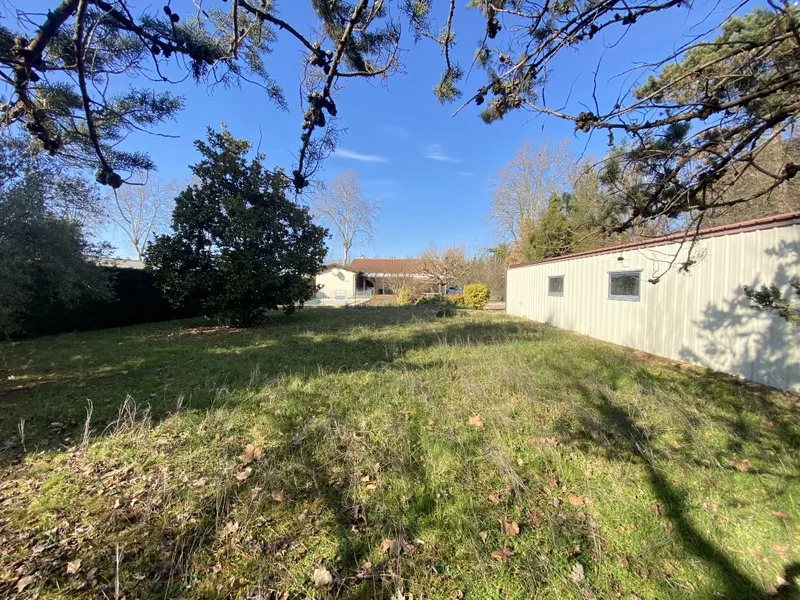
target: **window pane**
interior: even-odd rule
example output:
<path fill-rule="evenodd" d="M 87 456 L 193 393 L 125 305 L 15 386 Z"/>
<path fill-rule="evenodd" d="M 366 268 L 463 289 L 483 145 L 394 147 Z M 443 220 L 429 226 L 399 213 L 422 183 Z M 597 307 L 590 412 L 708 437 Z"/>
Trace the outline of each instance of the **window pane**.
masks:
<path fill-rule="evenodd" d="M 559 277 L 550 277 L 548 280 L 548 293 L 552 295 L 563 295 L 564 287 L 564 280 L 563 276 Z"/>
<path fill-rule="evenodd" d="M 633 274 L 612 274 L 610 278 L 610 287 L 609 292 L 610 296 L 619 296 L 639 298 L 640 276 L 637 272 Z"/>

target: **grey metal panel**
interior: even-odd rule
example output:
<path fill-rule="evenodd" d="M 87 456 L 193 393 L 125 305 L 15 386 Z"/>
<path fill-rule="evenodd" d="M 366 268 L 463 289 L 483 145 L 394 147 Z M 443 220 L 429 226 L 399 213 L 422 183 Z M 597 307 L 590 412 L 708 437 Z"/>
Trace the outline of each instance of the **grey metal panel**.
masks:
<path fill-rule="evenodd" d="M 699 261 L 686 273 L 679 272 L 678 266 L 686 256 L 688 245 L 672 244 L 531 265 L 508 270 L 507 312 L 669 358 L 684 361 L 747 378 L 772 386 L 800 392 L 800 329 L 770 313 L 753 310 L 742 291 L 742 286 L 776 282 L 787 290 L 791 275 L 800 276 L 800 224 L 733 233 L 699 240 L 693 252 Z M 608 300 L 608 272 L 643 270 L 639 303 Z M 547 296 L 547 277 L 564 275 L 564 296 Z M 646 283 L 649 278 L 663 271 L 675 256 L 675 265 L 655 284 Z"/>

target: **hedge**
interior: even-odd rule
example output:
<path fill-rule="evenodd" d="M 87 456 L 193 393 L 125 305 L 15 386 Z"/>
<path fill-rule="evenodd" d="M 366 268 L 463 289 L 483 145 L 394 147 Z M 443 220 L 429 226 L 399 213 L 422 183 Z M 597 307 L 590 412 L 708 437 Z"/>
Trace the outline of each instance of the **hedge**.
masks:
<path fill-rule="evenodd" d="M 171 306 L 155 283 L 153 276 L 146 270 L 114 267 L 101 267 L 109 278 L 113 294 L 110 299 L 88 299 L 76 305 L 62 310 L 55 314 L 51 313 L 36 321 L 34 331 L 30 331 L 29 335 L 42 335 L 78 331 L 101 329 L 199 316 L 203 312 L 197 307 L 176 309 Z"/>

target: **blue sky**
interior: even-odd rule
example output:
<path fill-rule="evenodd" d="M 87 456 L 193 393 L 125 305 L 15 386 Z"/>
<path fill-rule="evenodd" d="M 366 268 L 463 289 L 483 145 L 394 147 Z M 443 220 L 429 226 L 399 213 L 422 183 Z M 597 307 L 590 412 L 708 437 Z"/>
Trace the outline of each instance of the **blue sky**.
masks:
<path fill-rule="evenodd" d="M 487 182 L 525 140 L 570 138 L 573 152 L 601 156 L 606 148 L 606 137 L 575 133 L 568 123 L 519 111 L 492 125 L 482 123 L 473 104 L 453 118 L 454 105 L 439 105 L 432 92 L 444 66 L 438 47 L 426 41 L 415 44 L 405 27 L 401 56 L 405 73 L 395 75 L 386 83 L 349 80 L 338 97 L 339 126 L 344 128 L 337 153 L 327 160 L 319 177 L 328 180 L 348 168 L 358 172 L 364 191 L 377 197 L 381 208 L 374 244 L 355 250 L 370 256 L 413 256 L 432 243 L 439 245 L 463 244 L 470 252 L 485 248 L 494 241 L 486 220 L 491 198 Z M 286 34 L 281 34 L 268 64 L 272 75 L 283 86 L 291 109 L 286 113 L 275 107 L 258 87 L 245 84 L 239 89 L 210 89 L 187 82 L 170 89 L 184 96 L 186 106 L 176 122 L 167 124 L 158 131 L 179 137 L 172 139 L 142 135 L 131 136 L 127 148 L 147 151 L 156 161 L 161 178 L 188 178 L 190 165 L 198 159 L 191 141 L 204 136 L 206 127 L 225 123 L 235 136 L 248 139 L 265 153 L 267 166 L 279 166 L 291 171 L 300 142 L 302 115 L 298 102 L 298 86 L 302 56 L 300 45 Z M 600 61 L 598 98 L 613 103 L 624 81 L 614 76 L 638 63 L 659 59 L 686 40 L 688 32 L 700 33 L 718 21 L 729 3 L 696 2 L 692 11 L 680 8 L 643 19 L 619 42 L 619 32 L 596 37 L 591 44 L 560 56 L 553 65 L 547 99 L 550 106 L 562 106 L 569 96 L 572 108 L 591 96 L 593 73 Z M 476 42 L 483 36 L 483 23 L 478 11 L 465 9 L 466 0 L 460 0 L 455 21 L 458 43 L 455 56 L 468 69 Z M 293 23 L 311 23 L 309 2 L 297 0 L 278 1 L 282 18 Z M 463 87 L 469 93 L 486 81 L 481 70 L 474 70 Z M 122 238 L 110 231 L 106 234 L 118 248 L 118 256 L 131 255 Z M 186 1 L 171 2 L 177 13 Z M 695 28 L 691 28 L 711 13 L 711 17 Z M 54 3 L 36 0 L 38 5 L 49 6 Z M 441 12 L 446 3 L 434 2 Z M 141 78 L 133 85 L 148 85 Z M 309 27 L 299 29 L 310 35 Z"/>

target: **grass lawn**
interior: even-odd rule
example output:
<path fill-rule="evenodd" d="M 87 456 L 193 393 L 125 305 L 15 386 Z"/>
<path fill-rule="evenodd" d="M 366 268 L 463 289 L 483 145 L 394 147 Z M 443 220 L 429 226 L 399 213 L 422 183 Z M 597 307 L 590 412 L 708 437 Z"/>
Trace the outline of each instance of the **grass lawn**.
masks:
<path fill-rule="evenodd" d="M 438 319 L 434 307 L 303 310 L 258 329 L 236 330 L 182 322 L 60 336 L 0 345 L 0 597 L 105 597 L 148 598 L 551 598 L 752 598 L 797 595 L 791 580 L 800 570 L 800 409 L 794 397 L 734 383 L 567 332 L 497 314 L 461 312 Z"/>

